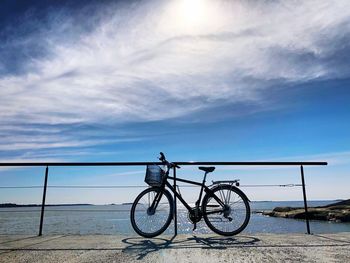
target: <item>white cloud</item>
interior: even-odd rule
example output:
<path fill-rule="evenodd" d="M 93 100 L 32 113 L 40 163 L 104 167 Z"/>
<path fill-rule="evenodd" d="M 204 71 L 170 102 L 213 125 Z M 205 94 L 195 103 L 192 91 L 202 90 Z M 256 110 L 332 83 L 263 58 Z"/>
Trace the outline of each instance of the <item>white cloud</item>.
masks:
<path fill-rule="evenodd" d="M 29 42 L 45 43 L 47 56 L 26 61 L 27 67 L 21 75 L 3 75 L 0 79 L 0 124 L 17 123 L 24 124 L 33 123 L 56 124 L 113 122 L 161 120 L 187 115 L 226 103 L 260 103 L 270 86 L 270 81 L 299 82 L 317 78 L 341 77 L 349 73 L 340 68 L 331 67 L 328 62 L 339 47 L 337 40 L 350 32 L 350 1 L 321 2 L 317 1 L 208 1 L 192 1 L 192 6 L 182 1 L 147 1 L 133 5 L 113 6 L 109 8 L 102 8 L 93 31 L 85 32 L 78 30 L 74 36 L 75 27 L 69 18 L 58 16 L 59 20 L 52 19 L 52 28 L 38 35 L 33 34 Z M 23 149 L 31 147 L 35 144 L 16 143 L 16 148 Z M 66 146 L 60 141 L 58 146 Z"/>
<path fill-rule="evenodd" d="M 134 137 L 126 138 L 112 138 L 100 139 L 85 137 L 80 138 L 75 135 L 69 136 L 62 134 L 55 135 L 51 136 L 47 135 L 19 135 L 11 136 L 10 134 L 2 137 L 2 142 L 0 142 L 0 151 L 7 151 L 30 150 L 44 149 L 57 148 L 64 148 L 85 147 L 98 145 L 112 143 L 133 142 L 138 141 L 143 139 L 141 138 Z"/>

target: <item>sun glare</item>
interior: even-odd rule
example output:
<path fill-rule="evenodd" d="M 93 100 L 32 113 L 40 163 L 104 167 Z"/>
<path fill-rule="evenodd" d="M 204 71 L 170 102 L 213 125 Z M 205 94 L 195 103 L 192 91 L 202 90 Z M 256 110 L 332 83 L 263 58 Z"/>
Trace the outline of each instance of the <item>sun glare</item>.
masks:
<path fill-rule="evenodd" d="M 205 22 L 206 19 L 208 19 L 206 9 L 206 1 L 202 0 L 182 0 L 180 5 L 180 9 L 181 15 L 184 21 L 187 25 L 192 26 L 200 25 L 201 23 Z"/>
<path fill-rule="evenodd" d="M 193 33 L 199 30 L 200 31 L 211 25 L 210 24 L 210 17 L 213 15 L 210 9 L 210 2 L 207 0 L 179 0 L 171 2 L 165 15 L 165 19 L 167 19 L 174 28 L 174 29 L 182 32 Z"/>

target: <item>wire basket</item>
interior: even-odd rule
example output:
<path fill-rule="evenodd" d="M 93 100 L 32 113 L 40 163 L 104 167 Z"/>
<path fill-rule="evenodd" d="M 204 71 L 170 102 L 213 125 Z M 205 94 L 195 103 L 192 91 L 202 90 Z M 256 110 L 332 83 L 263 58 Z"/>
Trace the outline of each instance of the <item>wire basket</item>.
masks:
<path fill-rule="evenodd" d="M 165 177 L 165 173 L 163 169 L 160 166 L 156 165 L 147 165 L 146 172 L 145 181 L 148 185 L 153 186 L 161 186 Z"/>

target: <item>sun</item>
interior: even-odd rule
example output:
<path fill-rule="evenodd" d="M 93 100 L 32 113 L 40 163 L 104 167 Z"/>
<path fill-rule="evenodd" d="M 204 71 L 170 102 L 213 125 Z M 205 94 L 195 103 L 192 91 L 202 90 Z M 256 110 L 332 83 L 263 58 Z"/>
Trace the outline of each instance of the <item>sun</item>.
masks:
<path fill-rule="evenodd" d="M 191 31 L 199 28 L 204 27 L 208 24 L 209 20 L 209 4 L 208 0 L 175 0 L 170 2 L 166 11 L 164 14 L 168 22 L 167 23 L 172 25 L 178 29 L 178 30 Z"/>
<path fill-rule="evenodd" d="M 190 26 L 200 25 L 201 23 L 205 22 L 206 19 L 208 19 L 206 9 L 206 1 L 202 0 L 182 0 L 180 3 L 180 9 L 182 10 L 179 10 L 183 20 L 183 22 Z"/>
<path fill-rule="evenodd" d="M 204 33 L 217 28 L 222 21 L 223 12 L 221 12 L 220 3 L 219 1 L 205 0 L 174 0 L 168 3 L 166 7 L 162 13 L 162 19 L 160 23 L 165 31 L 174 33 L 175 34 L 199 34 Z"/>

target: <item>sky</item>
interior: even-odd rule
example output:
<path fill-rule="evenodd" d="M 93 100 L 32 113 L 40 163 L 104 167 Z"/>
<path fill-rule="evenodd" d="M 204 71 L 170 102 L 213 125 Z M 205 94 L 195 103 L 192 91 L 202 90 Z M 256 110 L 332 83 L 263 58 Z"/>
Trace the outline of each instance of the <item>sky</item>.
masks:
<path fill-rule="evenodd" d="M 0 9 L 0 162 L 157 161 L 158 152 L 163 151 L 170 161 L 329 161 L 328 167 L 305 167 L 308 198 L 314 200 L 349 198 L 350 140 L 350 2 L 346 0 L 324 1 L 235 0 L 120 1 L 26 0 L 18 1 L 2 0 Z M 145 167 L 93 168 L 66 168 L 50 167 L 49 185 L 137 185 L 145 187 L 144 179 Z M 239 178 L 242 185 L 300 183 L 300 167 L 218 167 L 207 181 Z M 47 203 L 94 203 L 98 204 L 131 202 L 142 188 L 112 189 L 74 189 L 48 188 Z M 38 186 L 43 184 L 44 168 L 1 168 L 0 173 L 0 186 Z M 302 200 L 301 188 L 277 187 L 265 188 L 241 187 L 252 200 Z M 40 203 L 42 189 L 0 189 L 0 202 Z M 182 167 L 177 176 L 200 181 L 203 174 L 194 167 Z M 193 201 L 196 196 L 192 188 L 184 188 L 183 194 Z"/>

